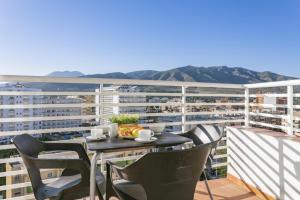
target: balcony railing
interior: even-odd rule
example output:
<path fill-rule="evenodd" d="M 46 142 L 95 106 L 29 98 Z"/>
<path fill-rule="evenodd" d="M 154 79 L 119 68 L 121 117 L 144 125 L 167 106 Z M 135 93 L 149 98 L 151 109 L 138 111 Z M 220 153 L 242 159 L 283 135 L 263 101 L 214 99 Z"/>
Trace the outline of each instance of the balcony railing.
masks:
<path fill-rule="evenodd" d="M 297 85 L 300 85 L 300 80 L 243 85 L 237 84 L 228 84 L 185 82 L 119 79 L 42 77 L 30 76 L 0 76 L 0 82 L 4 82 L 0 89 L 0 147 L 1 155 L 0 162 L 2 170 L 0 174 L 1 185 L 0 191 L 5 199 L 32 199 L 30 184 L 25 168 L 22 166 L 22 162 L 10 140 L 13 136 L 24 133 L 30 134 L 45 140 L 51 140 L 57 142 L 64 140 L 68 140 L 72 142 L 84 142 L 83 138 L 95 126 L 101 125 L 105 127 L 111 115 L 126 113 L 140 116 L 140 125 L 144 127 L 166 125 L 166 130 L 175 134 L 186 131 L 198 124 L 211 124 L 257 126 L 281 130 L 291 135 L 300 131 L 299 127 L 300 115 L 298 117 L 297 111 L 300 107 L 300 103 L 297 103 L 300 96 Z M 214 168 L 226 167 L 227 163 L 226 142 L 225 138 L 215 158 Z M 121 155 L 112 154 L 106 155 L 104 159 L 125 160 L 136 158 L 137 152 L 128 152 Z M 46 182 L 54 179 L 58 173 L 50 170 L 41 171 Z M 55 152 L 56 156 L 66 156 L 65 153 Z"/>

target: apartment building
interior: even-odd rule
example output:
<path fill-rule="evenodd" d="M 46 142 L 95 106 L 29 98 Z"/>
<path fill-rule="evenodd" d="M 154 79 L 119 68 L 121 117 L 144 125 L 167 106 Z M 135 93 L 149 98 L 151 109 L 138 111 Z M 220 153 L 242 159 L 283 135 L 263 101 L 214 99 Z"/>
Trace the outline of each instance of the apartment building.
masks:
<path fill-rule="evenodd" d="M 13 105 L 34 104 L 38 104 L 42 103 L 43 98 L 42 96 L 22 95 L 10 95 L 0 95 L 0 105 Z M 42 123 L 38 121 L 18 121 L 16 122 L 0 122 L 0 131 L 2 132 L 9 131 L 32 130 L 42 129 Z M 42 112 L 41 109 L 23 108 L 18 108 L 14 109 L 0 109 L 0 118 L 22 118 L 27 117 L 40 116 Z M 13 92 L 15 91 L 20 92 L 38 92 L 42 90 L 38 89 L 32 88 L 27 88 L 20 84 L 7 84 L 0 86 L 0 91 Z M 0 137 L 0 143 L 9 143 L 11 137 Z"/>
<path fill-rule="evenodd" d="M 146 103 L 147 101 L 146 97 L 145 95 L 133 96 L 126 96 L 118 94 L 120 93 L 133 93 L 140 92 L 140 88 L 136 86 L 108 86 L 102 88 L 102 92 L 107 94 L 103 95 L 102 95 L 100 99 L 96 96 L 95 102 L 100 102 L 100 104 L 103 104 L 103 107 L 97 111 L 96 112 L 103 114 L 107 116 L 106 119 L 110 116 L 112 115 L 125 114 L 135 113 L 136 114 L 140 113 L 144 113 L 147 111 L 147 107 L 145 106 L 132 107 L 128 106 L 124 107 L 116 105 L 117 106 L 110 106 L 111 104 L 126 103 Z M 108 120 L 104 120 L 100 123 L 106 123 L 107 121 Z M 107 106 L 104 105 L 106 104 Z"/>
<path fill-rule="evenodd" d="M 77 116 L 82 115 L 82 108 L 74 107 L 66 107 L 62 108 L 43 108 L 42 111 L 42 116 L 48 117 L 59 116 Z M 82 124 L 82 120 L 80 119 L 73 119 L 71 120 L 60 120 L 42 121 L 42 126 L 44 129 L 63 128 L 74 127 L 78 127 Z M 43 103 L 46 104 L 79 104 L 83 103 L 83 99 L 75 96 L 44 96 L 43 99 Z"/>

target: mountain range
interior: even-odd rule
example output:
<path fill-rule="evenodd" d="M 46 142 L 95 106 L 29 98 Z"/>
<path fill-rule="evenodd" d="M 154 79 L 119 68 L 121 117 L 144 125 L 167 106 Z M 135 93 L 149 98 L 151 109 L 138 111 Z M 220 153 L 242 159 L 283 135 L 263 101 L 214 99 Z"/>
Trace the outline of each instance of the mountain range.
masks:
<path fill-rule="evenodd" d="M 60 72 L 61 71 L 51 73 L 50 76 L 69 77 L 82 77 L 105 78 L 128 79 L 156 80 L 181 81 L 201 82 L 220 83 L 234 83 L 238 84 L 255 83 L 261 82 L 280 81 L 285 80 L 296 79 L 293 77 L 287 76 L 274 73 L 269 71 L 259 72 L 239 67 L 216 66 L 210 67 L 185 66 L 164 71 L 146 70 L 139 71 L 135 71 L 127 73 L 118 72 L 103 74 L 97 74 L 85 75 L 80 72 L 72 72 L 68 71 Z"/>

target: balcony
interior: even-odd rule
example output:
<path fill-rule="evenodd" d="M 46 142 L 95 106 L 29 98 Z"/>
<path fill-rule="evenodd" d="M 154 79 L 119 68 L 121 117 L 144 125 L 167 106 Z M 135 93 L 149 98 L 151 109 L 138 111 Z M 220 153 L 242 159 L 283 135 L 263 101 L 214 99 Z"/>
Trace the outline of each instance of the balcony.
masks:
<path fill-rule="evenodd" d="M 227 126 L 227 137 L 223 138 L 213 162 L 210 185 L 216 199 L 300 199 L 300 191 L 298 185 L 300 185 L 300 151 L 299 144 L 300 140 L 297 136 L 300 131 L 300 101 L 299 80 L 242 85 L 231 84 L 160 81 L 81 78 L 36 77 L 22 76 L 0 76 L 0 82 L 12 84 L 21 83 L 27 89 L 14 91 L 9 88 L 1 88 L 0 95 L 2 102 L 0 109 L 1 166 L 0 179 L 1 183 L 0 191 L 4 199 L 33 199 L 31 185 L 27 173 L 10 140 L 13 136 L 25 133 L 31 134 L 38 138 L 55 142 L 66 141 L 84 143 L 84 138 L 94 126 L 101 126 L 105 128 L 111 116 L 123 113 L 140 116 L 140 125 L 144 127 L 166 125 L 166 131 L 176 134 L 187 131 L 197 124 L 218 124 Z M 136 159 L 137 152 L 124 152 L 105 155 L 99 164 L 106 160 L 123 161 Z M 208 199 L 203 182 L 199 182 L 195 195 L 195 199 Z M 60 171 L 48 170 L 41 172 L 46 182 L 54 181 Z M 9 99 L 15 96 L 32 97 L 21 104 L 10 104 Z M 64 152 L 53 152 L 56 157 L 75 156 Z M 12 116 L 10 111 L 17 111 L 19 116 Z M 45 154 L 44 157 L 50 157 L 54 154 Z"/>

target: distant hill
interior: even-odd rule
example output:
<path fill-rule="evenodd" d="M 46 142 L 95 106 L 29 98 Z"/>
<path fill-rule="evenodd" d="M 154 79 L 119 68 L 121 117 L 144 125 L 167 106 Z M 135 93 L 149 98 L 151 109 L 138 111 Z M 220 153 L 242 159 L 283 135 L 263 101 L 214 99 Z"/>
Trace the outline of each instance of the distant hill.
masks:
<path fill-rule="evenodd" d="M 47 75 L 47 76 L 54 77 L 77 77 L 84 76 L 84 74 L 78 71 L 56 71 L 54 72 L 53 72 Z"/>
<path fill-rule="evenodd" d="M 266 71 L 267 72 L 259 72 L 243 68 L 235 67 L 231 68 L 226 66 L 206 67 L 186 66 L 163 71 L 157 71 L 151 70 L 137 71 L 126 73 L 117 72 L 117 73 L 102 74 L 90 75 L 84 76 L 87 77 L 110 78 L 132 79 L 153 80 L 183 81 L 201 82 L 220 83 L 233 83 L 240 84 L 253 83 L 275 81 L 290 80 L 295 78 L 274 73 Z"/>
<path fill-rule="evenodd" d="M 185 66 L 164 71 L 145 70 L 139 71 L 135 71 L 127 73 L 118 72 L 103 74 L 98 74 L 84 75 L 80 72 L 72 72 L 68 71 L 62 72 L 53 72 L 47 76 L 71 77 L 102 78 L 127 79 L 156 80 L 181 81 L 201 82 L 220 83 L 230 83 L 241 84 L 254 83 L 275 81 L 279 81 L 295 79 L 294 77 L 286 76 L 267 71 L 263 72 L 259 72 L 243 68 L 237 67 L 218 66 L 208 67 Z M 96 86 L 88 84 L 49 84 L 45 83 L 43 84 L 25 84 L 29 87 L 39 88 L 45 90 L 94 90 Z"/>

